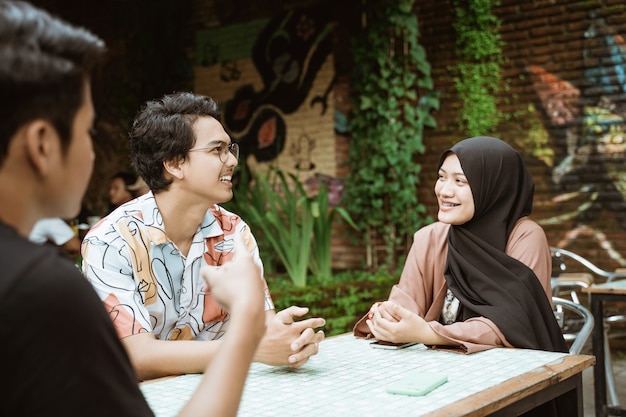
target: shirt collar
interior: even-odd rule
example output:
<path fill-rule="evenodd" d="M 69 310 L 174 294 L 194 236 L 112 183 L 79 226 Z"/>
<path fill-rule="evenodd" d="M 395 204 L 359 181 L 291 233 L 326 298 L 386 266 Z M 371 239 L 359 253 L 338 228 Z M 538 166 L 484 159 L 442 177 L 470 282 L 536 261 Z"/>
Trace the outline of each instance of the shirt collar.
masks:
<path fill-rule="evenodd" d="M 158 245 L 167 243 L 170 241 L 167 237 L 161 213 L 156 203 L 153 193 L 151 191 L 138 198 L 140 206 L 140 210 L 142 214 L 148 235 L 153 244 Z M 213 212 L 219 212 L 219 206 L 214 206 L 207 211 L 199 227 L 199 231 L 204 239 L 225 234 L 224 233 L 220 224 Z"/>

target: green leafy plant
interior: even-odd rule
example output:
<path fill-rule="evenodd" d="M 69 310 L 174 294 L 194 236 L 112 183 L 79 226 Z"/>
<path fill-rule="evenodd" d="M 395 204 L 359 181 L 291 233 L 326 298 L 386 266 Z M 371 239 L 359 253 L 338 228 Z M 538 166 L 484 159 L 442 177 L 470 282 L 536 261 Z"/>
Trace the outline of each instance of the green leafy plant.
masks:
<path fill-rule="evenodd" d="M 313 218 L 313 240 L 311 254 L 309 261 L 309 267 L 317 282 L 322 283 L 329 283 L 332 279 L 331 238 L 336 215 L 338 215 L 349 225 L 356 229 L 356 225 L 345 208 L 336 206 L 329 205 L 328 184 L 325 180 L 319 180 L 319 188 L 317 193 L 311 203 Z"/>
<path fill-rule="evenodd" d="M 276 309 L 280 310 L 293 305 L 297 305 L 309 307 L 311 316 L 324 318 L 326 322 L 323 331 L 329 336 L 350 332 L 357 320 L 365 314 L 374 302 L 387 300 L 391 287 L 398 282 L 400 271 L 391 272 L 380 270 L 373 273 L 364 271 L 345 271 L 334 273 L 332 282 L 308 287 L 304 289 L 294 287 L 288 277 L 277 276 L 268 278 L 268 284 L 270 288 Z"/>
<path fill-rule="evenodd" d="M 497 108 L 497 96 L 501 88 L 501 64 L 503 63 L 502 48 L 504 44 L 499 33 L 500 21 L 492 12 L 492 4 L 498 4 L 490 0 L 453 0 L 456 16 L 454 27 L 457 33 L 456 52 L 460 62 L 449 69 L 455 74 L 454 82 L 457 93 L 462 104 L 459 110 L 459 126 L 471 136 L 484 135 L 493 132 L 502 117 Z"/>
<path fill-rule="evenodd" d="M 261 230 L 263 238 L 270 244 L 271 248 L 281 262 L 296 287 L 306 287 L 310 255 L 313 238 L 313 206 L 302 185 L 293 174 L 286 174 L 281 169 L 271 168 L 267 174 L 258 173 L 249 185 L 234 195 L 234 210 L 254 229 Z"/>
<path fill-rule="evenodd" d="M 279 273 L 279 261 L 271 243 L 265 236 L 265 230 L 257 224 L 257 214 L 265 212 L 267 205 L 264 189 L 259 182 L 251 183 L 250 173 L 244 169 L 239 170 L 239 183 L 233 190 L 234 194 L 232 200 L 226 203 L 222 204 L 224 208 L 237 214 L 247 223 L 255 237 L 263 263 L 264 272 L 266 276 Z"/>
<path fill-rule="evenodd" d="M 259 173 L 252 179 L 247 172 L 242 171 L 240 185 L 235 190 L 235 194 L 232 201 L 223 206 L 240 215 L 254 231 L 265 265 L 268 257 L 274 256 L 282 265 L 296 287 L 305 287 L 310 272 L 317 283 L 326 283 L 332 281 L 331 237 L 337 214 L 348 224 L 355 226 L 345 208 L 329 205 L 328 184 L 320 179 L 317 193 L 313 196 L 308 196 L 303 185 L 294 174 L 287 173 L 278 168 L 272 168 L 266 173 Z"/>
<path fill-rule="evenodd" d="M 352 50 L 356 67 L 353 83 L 355 102 L 350 117 L 352 136 L 348 161 L 350 173 L 346 179 L 345 199 L 350 202 L 349 211 L 358 229 L 365 237 L 368 254 L 377 240 L 382 241 L 386 254 L 383 266 L 393 268 L 397 260 L 396 247 L 424 223 L 425 208 L 417 199 L 420 165 L 414 161 L 415 154 L 424 152 L 423 135 L 424 127 L 436 127 L 431 111 L 439 108 L 439 93 L 434 91 L 425 49 L 418 42 L 419 37 L 417 16 L 413 11 L 414 0 L 365 1 L 367 23 L 361 34 L 355 38 Z"/>

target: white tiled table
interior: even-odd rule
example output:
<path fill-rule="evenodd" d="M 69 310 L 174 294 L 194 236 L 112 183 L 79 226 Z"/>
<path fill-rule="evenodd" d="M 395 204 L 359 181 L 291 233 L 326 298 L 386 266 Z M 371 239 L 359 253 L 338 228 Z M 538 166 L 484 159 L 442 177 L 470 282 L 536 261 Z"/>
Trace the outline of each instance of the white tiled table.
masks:
<path fill-rule="evenodd" d="M 338 416 L 342 417 L 355 416 L 482 416 L 496 412 L 500 415 L 515 415 L 511 409 L 519 410 L 525 400 L 534 401 L 533 396 L 552 398 L 566 391 L 578 389 L 580 416 L 582 417 L 582 371 L 595 363 L 592 356 L 517 349 L 494 349 L 469 355 L 427 349 L 422 344 L 396 351 L 370 348 L 369 341 L 355 338 L 350 334 L 328 338 L 320 344 L 319 353 L 300 368 L 272 367 L 256 363 L 252 365 L 239 410 L 239 416 Z M 185 375 L 142 384 L 141 388 L 157 417 L 170 417 L 180 410 L 200 381 L 201 375 Z M 388 394 L 385 389 L 389 383 L 406 375 L 420 372 L 436 372 L 448 375 L 448 382 L 423 397 L 415 397 Z"/>

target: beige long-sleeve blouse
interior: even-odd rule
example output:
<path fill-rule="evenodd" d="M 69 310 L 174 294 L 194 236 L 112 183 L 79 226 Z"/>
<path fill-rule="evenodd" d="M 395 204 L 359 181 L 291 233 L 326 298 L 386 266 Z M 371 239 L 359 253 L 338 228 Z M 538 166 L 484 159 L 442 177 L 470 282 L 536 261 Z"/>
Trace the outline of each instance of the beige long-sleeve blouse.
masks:
<path fill-rule="evenodd" d="M 451 346 L 458 347 L 467 354 L 495 347 L 513 347 L 506 339 L 494 322 L 484 317 L 477 317 L 447 325 L 439 322 L 447 290 L 444 272 L 448 247 L 447 238 L 450 225 L 437 222 L 419 229 L 414 235 L 414 240 L 398 284 L 394 285 L 389 296 L 389 300 L 397 303 L 424 318 L 435 332 L 449 340 Z M 548 243 L 543 229 L 536 223 L 527 217 L 523 217 L 516 224 L 510 235 L 505 251 L 510 256 L 530 267 L 538 278 L 548 298 L 552 296 L 550 281 L 551 273 L 551 256 Z M 355 325 L 354 334 L 358 337 L 369 337 L 369 330 L 363 316 Z"/>

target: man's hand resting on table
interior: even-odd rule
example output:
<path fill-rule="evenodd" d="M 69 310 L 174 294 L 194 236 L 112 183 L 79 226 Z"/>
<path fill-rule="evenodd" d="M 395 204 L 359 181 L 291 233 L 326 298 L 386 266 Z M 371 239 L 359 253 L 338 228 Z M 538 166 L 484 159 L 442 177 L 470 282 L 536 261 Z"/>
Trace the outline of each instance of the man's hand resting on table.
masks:
<path fill-rule="evenodd" d="M 294 321 L 294 317 L 300 317 L 308 313 L 308 308 L 292 306 L 274 314 L 270 313 L 267 323 L 267 331 L 259 346 L 254 360 L 270 365 L 285 365 L 293 367 L 299 367 L 306 363 L 310 357 L 318 353 L 318 345 L 324 338 L 324 332 L 320 330 L 316 332 L 315 328 L 322 327 L 325 323 L 324 318 L 311 318 L 298 321 Z"/>
<path fill-rule="evenodd" d="M 220 304 L 231 313 L 231 320 L 258 320 L 262 318 L 265 322 L 266 331 L 256 351 L 254 360 L 270 365 L 285 365 L 293 367 L 299 367 L 306 363 L 310 357 L 318 353 L 318 344 L 325 338 L 322 330 L 317 331 L 313 329 L 321 327 L 325 324 L 325 320 L 321 318 L 311 318 L 298 321 L 294 321 L 294 317 L 301 317 L 308 313 L 308 308 L 292 306 L 277 313 L 270 311 L 263 313 L 264 292 L 258 266 L 254 263 L 251 255 L 243 243 L 236 239 L 235 254 L 233 260 L 220 267 L 204 267 L 202 272 L 203 276 L 211 288 L 211 293 Z M 262 303 L 259 312 L 258 302 Z M 257 278 L 252 281 L 251 277 Z M 241 309 L 242 313 L 236 310 Z M 230 332 L 230 327 L 226 334 Z"/>

